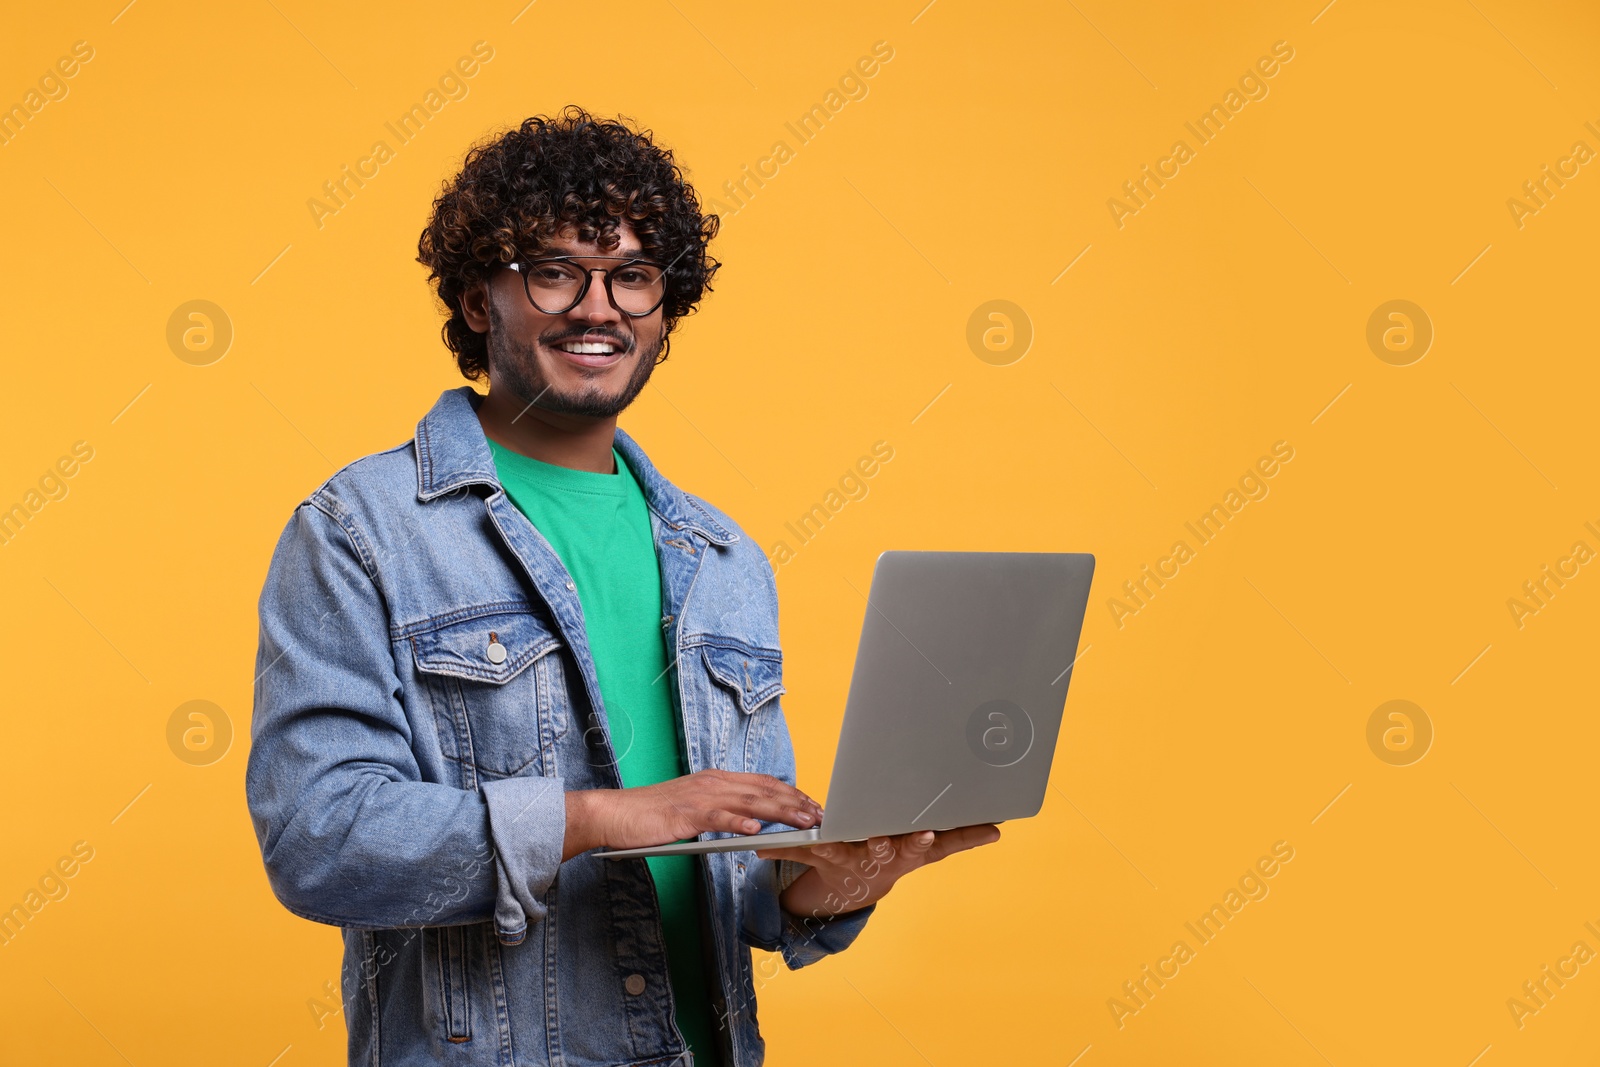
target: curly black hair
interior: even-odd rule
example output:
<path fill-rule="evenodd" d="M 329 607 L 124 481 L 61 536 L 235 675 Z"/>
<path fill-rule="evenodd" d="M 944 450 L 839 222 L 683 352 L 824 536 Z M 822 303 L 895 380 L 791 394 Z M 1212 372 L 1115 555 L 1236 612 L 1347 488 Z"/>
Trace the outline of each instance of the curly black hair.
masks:
<path fill-rule="evenodd" d="M 569 105 L 554 117 L 534 117 L 468 150 L 459 173 L 445 185 L 434 202 L 432 217 L 420 235 L 418 261 L 430 269 L 429 279 L 449 316 L 441 331 L 464 377 L 475 381 L 487 376 L 487 338 L 469 328 L 460 306 L 463 292 L 502 265 L 539 253 L 567 226 L 575 227 L 579 241 L 595 241 L 606 250 L 617 248 L 619 220 L 628 219 L 646 256 L 670 266 L 663 306 L 663 342 L 659 359 L 666 359 L 673 327 L 709 292 L 718 263 L 706 250 L 720 226 L 718 215 L 702 213 L 697 196 L 668 150 L 652 143 L 650 130 L 638 131 L 624 115 L 615 120 L 597 118 L 578 105 Z"/>

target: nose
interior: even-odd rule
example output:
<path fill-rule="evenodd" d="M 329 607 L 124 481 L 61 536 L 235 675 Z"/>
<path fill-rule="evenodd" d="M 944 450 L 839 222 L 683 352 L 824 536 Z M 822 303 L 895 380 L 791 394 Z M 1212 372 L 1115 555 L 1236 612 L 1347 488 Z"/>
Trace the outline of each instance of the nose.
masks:
<path fill-rule="evenodd" d="M 582 300 L 568 312 L 569 316 L 591 325 L 597 325 L 620 322 L 622 315 L 610 300 L 603 269 L 598 268 L 590 270 L 590 284 Z"/>

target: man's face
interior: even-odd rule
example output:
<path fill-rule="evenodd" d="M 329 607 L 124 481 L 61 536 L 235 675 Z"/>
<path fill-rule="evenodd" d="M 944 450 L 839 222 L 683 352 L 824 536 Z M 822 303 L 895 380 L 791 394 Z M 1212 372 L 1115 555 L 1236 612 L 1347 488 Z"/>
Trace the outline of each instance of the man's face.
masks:
<path fill-rule="evenodd" d="M 556 413 L 599 418 L 614 417 L 635 399 L 650 378 L 664 338 L 662 308 L 638 319 L 620 312 L 609 300 L 601 274 L 595 273 L 582 300 L 567 312 L 549 315 L 532 306 L 519 273 L 503 268 L 488 281 L 488 347 L 491 390 L 506 389 L 523 403 Z M 570 229 L 534 258 L 559 255 L 585 257 L 643 255 L 641 244 L 626 221 L 619 227 L 620 246 L 606 251 L 595 243 L 576 241 Z M 617 259 L 578 259 L 578 266 L 610 269 L 622 262 Z M 595 345 L 609 346 L 609 351 L 593 352 Z"/>

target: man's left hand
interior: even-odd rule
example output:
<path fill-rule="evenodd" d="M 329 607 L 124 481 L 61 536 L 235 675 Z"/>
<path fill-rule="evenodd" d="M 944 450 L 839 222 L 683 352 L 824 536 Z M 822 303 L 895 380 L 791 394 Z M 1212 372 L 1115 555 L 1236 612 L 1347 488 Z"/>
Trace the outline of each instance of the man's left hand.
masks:
<path fill-rule="evenodd" d="M 903 875 L 953 854 L 999 840 L 1000 832 L 996 824 L 983 824 L 940 831 L 917 831 L 901 835 L 874 837 L 862 842 L 825 844 L 758 850 L 754 854 L 760 858 L 793 860 L 811 867 L 784 891 L 779 900 L 784 911 L 797 916 L 813 915 L 824 918 L 864 908 L 882 898 Z"/>

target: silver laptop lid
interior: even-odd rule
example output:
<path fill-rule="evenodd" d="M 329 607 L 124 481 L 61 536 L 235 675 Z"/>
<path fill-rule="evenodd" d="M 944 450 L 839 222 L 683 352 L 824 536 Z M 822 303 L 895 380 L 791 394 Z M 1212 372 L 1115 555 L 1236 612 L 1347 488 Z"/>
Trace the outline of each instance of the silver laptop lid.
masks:
<path fill-rule="evenodd" d="M 1087 603 L 1095 560 L 1091 554 L 889 551 L 880 555 L 875 568 L 826 804 L 824 827 L 829 837 L 846 840 L 925 829 L 940 829 L 1034 816 L 1042 806 Z"/>

